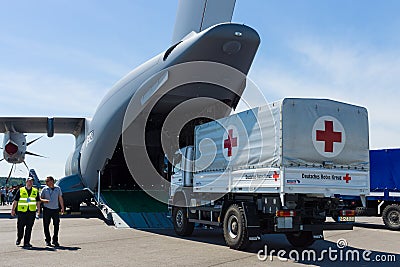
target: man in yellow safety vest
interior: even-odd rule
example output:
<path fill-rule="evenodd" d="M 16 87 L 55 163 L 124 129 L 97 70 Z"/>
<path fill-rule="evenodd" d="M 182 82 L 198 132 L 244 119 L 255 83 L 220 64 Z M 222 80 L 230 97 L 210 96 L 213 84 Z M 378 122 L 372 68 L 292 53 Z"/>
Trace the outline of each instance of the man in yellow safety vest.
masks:
<path fill-rule="evenodd" d="M 14 198 L 11 213 L 12 217 L 16 215 L 16 209 L 18 214 L 17 225 L 17 236 L 16 245 L 20 245 L 22 239 L 24 236 L 24 243 L 23 248 L 29 248 L 33 246 L 30 243 L 31 234 L 35 219 L 35 213 L 38 218 L 40 211 L 40 198 L 38 189 L 33 187 L 33 178 L 29 176 L 26 180 L 26 185 L 18 190 Z M 25 235 L 24 232 L 24 227 L 25 229 Z"/>

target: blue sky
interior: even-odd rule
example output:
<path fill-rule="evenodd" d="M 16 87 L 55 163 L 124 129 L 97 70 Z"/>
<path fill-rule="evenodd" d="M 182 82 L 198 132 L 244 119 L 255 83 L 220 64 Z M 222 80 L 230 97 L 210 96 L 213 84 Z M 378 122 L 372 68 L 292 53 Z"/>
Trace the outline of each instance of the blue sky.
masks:
<path fill-rule="evenodd" d="M 62 116 L 91 117 L 102 98 L 110 87 L 132 69 L 170 46 L 178 0 L 157 1 L 131 0 L 106 1 L 94 0 L 79 1 L 63 0 L 10 1 L 0 0 L 0 116 Z M 399 135 L 400 131 L 400 106 L 397 101 L 400 97 L 400 26 L 400 1 L 324 0 L 237 0 L 232 22 L 244 23 L 256 29 L 261 37 L 261 44 L 249 76 L 264 93 L 269 102 L 286 97 L 310 97 L 329 98 L 363 106 L 368 109 L 370 118 L 370 144 L 372 148 L 400 147 Z M 37 169 L 40 177 L 50 174 L 59 177 L 63 176 L 65 159 L 72 150 L 74 142 L 72 136 L 58 136 L 51 139 L 46 137 L 29 147 L 33 152 L 46 155 L 47 159 L 26 158 L 28 165 Z M 8 174 L 10 166 L 1 161 L 0 175 L 4 176 Z M 25 167 L 19 166 L 14 176 L 23 176 L 27 174 Z M 28 135 L 27 139 L 31 140 L 39 135 Z"/>

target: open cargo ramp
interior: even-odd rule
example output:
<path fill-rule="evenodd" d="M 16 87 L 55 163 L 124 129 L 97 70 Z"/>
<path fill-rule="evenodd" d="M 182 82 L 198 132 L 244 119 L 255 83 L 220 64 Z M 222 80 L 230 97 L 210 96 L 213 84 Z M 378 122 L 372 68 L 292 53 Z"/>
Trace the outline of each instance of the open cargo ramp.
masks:
<path fill-rule="evenodd" d="M 101 195 L 100 204 L 103 215 L 109 220 L 112 221 L 117 228 L 153 229 L 169 229 L 173 228 L 172 222 L 168 216 L 168 209 L 167 205 L 151 197 L 145 192 L 141 190 L 102 190 Z"/>
<path fill-rule="evenodd" d="M 123 152 L 121 137 L 118 142 L 112 158 L 108 160 L 103 170 L 99 174 L 98 191 L 94 193 L 97 203 L 105 218 L 114 224 L 117 228 L 156 229 L 167 229 L 173 227 L 171 220 L 168 217 L 168 205 L 155 199 L 144 191 L 136 182 L 132 176 L 126 164 L 125 156 Z M 167 201 L 168 192 L 165 192 L 166 188 L 164 184 L 154 184 L 147 192 L 152 192 L 156 195 L 162 195 L 163 200 Z M 100 190 L 100 200 L 98 195 L 97 195 Z M 159 158 L 158 155 L 153 157 Z M 163 173 L 161 169 L 160 173 Z"/>

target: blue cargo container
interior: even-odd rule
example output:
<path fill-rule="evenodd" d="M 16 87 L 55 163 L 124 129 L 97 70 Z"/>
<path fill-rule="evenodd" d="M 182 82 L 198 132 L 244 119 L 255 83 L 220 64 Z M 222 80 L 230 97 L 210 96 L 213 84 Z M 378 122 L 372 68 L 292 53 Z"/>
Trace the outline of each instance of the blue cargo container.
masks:
<path fill-rule="evenodd" d="M 400 149 L 385 149 L 381 150 L 370 150 L 370 178 L 371 198 L 387 201 L 400 201 Z"/>
<path fill-rule="evenodd" d="M 382 216 L 384 223 L 389 229 L 400 230 L 400 149 L 383 149 L 379 150 L 370 150 L 370 193 L 367 197 L 366 207 L 362 207 L 360 200 L 354 197 L 348 196 L 343 196 L 342 198 L 346 206 L 355 207 L 359 216 Z"/>

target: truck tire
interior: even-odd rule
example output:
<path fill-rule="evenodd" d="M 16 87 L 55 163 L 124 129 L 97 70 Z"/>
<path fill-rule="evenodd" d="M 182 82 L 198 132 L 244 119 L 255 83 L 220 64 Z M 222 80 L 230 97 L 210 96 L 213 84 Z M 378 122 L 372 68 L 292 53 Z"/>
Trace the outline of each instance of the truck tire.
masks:
<path fill-rule="evenodd" d="M 249 244 L 249 238 L 246 223 L 244 210 L 236 204 L 232 204 L 228 209 L 225 215 L 223 224 L 223 228 L 224 238 L 228 246 L 233 249 L 244 250 Z"/>
<path fill-rule="evenodd" d="M 400 206 L 397 204 L 391 204 L 393 205 L 388 205 L 383 211 L 382 215 L 383 221 L 387 228 L 391 229 L 392 230 L 400 230 Z"/>
<path fill-rule="evenodd" d="M 173 218 L 173 223 L 174 229 L 177 235 L 182 236 L 190 236 L 193 232 L 194 228 L 194 224 L 195 223 L 189 222 L 187 215 L 187 210 L 184 206 L 183 208 L 184 202 L 180 201 L 175 204 L 178 206 L 174 206 L 172 214 Z"/>
<path fill-rule="evenodd" d="M 300 231 L 302 232 L 290 233 L 286 233 L 286 237 L 289 242 L 292 246 L 302 248 L 311 246 L 315 241 L 314 236 L 313 238 L 312 232 L 308 231 Z"/>

